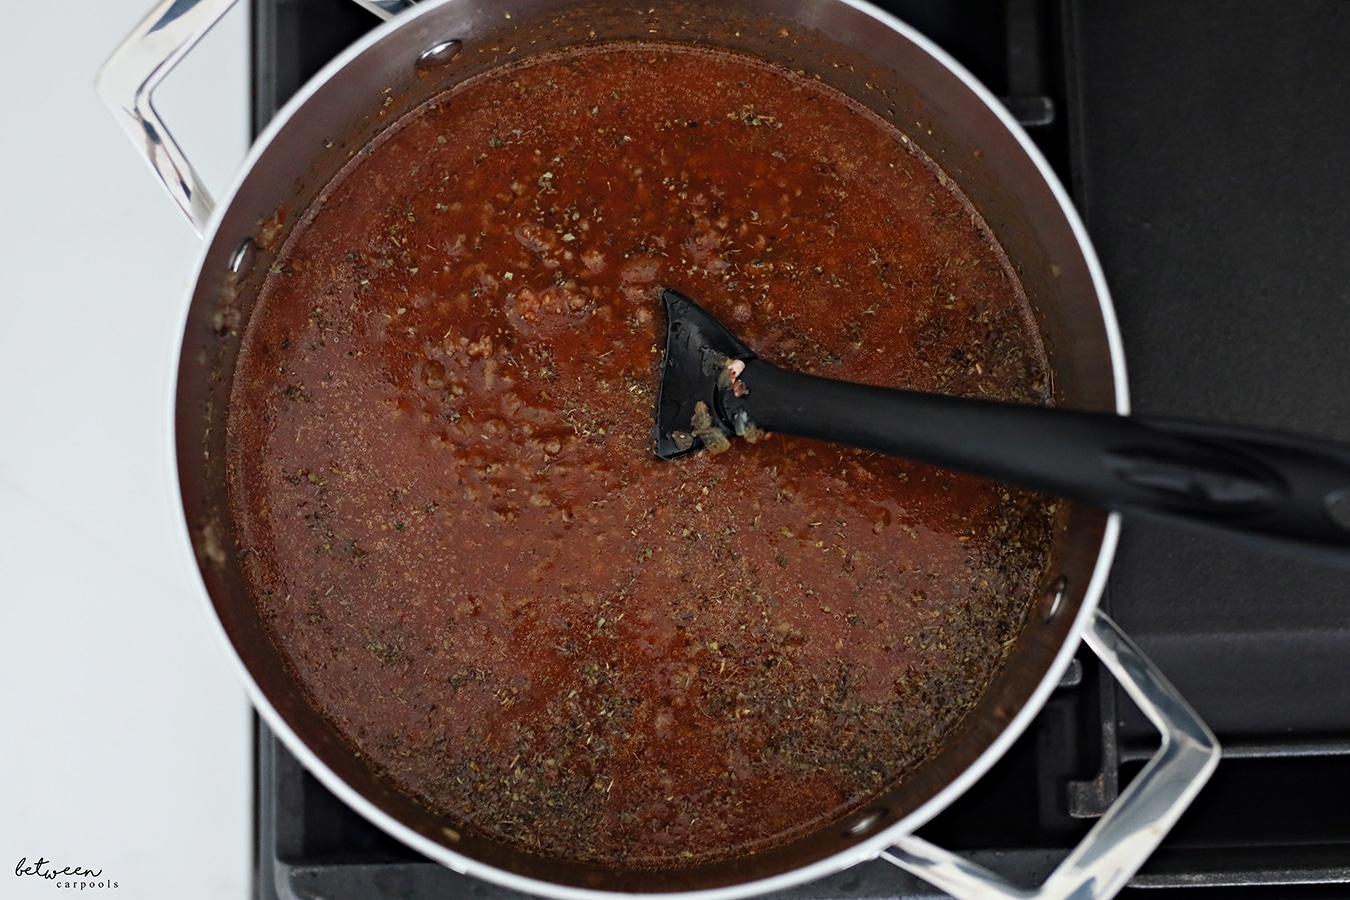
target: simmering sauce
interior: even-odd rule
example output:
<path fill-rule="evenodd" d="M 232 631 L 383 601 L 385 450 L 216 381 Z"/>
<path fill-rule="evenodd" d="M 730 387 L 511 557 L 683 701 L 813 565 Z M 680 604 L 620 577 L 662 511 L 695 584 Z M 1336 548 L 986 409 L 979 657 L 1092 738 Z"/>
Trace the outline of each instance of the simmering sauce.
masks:
<path fill-rule="evenodd" d="M 247 577 L 277 646 L 315 706 L 390 781 L 454 824 L 540 854 L 633 867 L 676 867 L 751 852 L 794 838 L 857 808 L 933 753 L 985 689 L 1019 630 L 1045 566 L 1051 502 L 980 480 L 869 453 L 777 436 L 667 463 L 653 457 L 654 398 L 664 325 L 658 290 L 668 285 L 702 302 L 767 359 L 788 368 L 857 381 L 1028 402 L 1047 402 L 1046 359 L 1012 268 L 967 200 L 891 126 L 811 79 L 736 54 L 633 42 L 555 53 L 480 76 L 429 103 L 356 158 L 308 211 L 274 264 L 247 329 L 232 392 L 229 438 L 230 494 Z"/>

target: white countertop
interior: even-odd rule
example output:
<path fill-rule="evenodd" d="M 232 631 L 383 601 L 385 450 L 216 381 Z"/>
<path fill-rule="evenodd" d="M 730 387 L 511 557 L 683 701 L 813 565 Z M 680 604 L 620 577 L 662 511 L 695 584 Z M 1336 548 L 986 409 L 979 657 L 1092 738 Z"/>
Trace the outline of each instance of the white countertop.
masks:
<path fill-rule="evenodd" d="M 246 899 L 250 887 L 251 748 L 249 708 L 183 552 L 170 458 L 170 387 L 182 306 L 200 243 L 94 93 L 95 70 L 152 5 L 152 0 L 53 0 L 36 4 L 8 4 L 0 16 L 0 72 L 8 89 L 0 173 L 0 258 L 6 278 L 0 293 L 0 685 L 5 738 L 0 750 L 0 897 L 22 899 L 72 895 L 48 879 L 14 874 L 20 861 L 92 870 L 106 886 L 77 891 L 81 897 Z M 156 104 L 217 196 L 224 193 L 247 148 L 247 4 L 240 4 L 166 82 Z"/>

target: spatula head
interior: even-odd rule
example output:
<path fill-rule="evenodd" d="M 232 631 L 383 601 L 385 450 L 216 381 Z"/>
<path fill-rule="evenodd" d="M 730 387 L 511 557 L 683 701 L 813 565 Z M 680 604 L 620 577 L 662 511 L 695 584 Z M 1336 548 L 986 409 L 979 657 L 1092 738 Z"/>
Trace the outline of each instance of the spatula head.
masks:
<path fill-rule="evenodd" d="M 724 447 L 733 432 L 725 420 L 718 397 L 719 388 L 726 388 L 729 363 L 734 360 L 748 361 L 757 357 L 754 353 L 710 314 L 685 295 L 668 288 L 661 292 L 667 315 L 667 339 L 657 396 L 655 450 L 659 458 L 672 459 L 711 445 Z"/>

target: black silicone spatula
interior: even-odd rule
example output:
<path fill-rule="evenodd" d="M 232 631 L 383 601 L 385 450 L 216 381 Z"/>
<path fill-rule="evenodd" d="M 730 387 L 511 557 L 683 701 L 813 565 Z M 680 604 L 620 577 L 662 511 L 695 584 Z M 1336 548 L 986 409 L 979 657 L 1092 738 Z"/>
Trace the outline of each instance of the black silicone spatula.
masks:
<path fill-rule="evenodd" d="M 753 440 L 766 431 L 860 447 L 975 474 L 1124 513 L 1160 518 L 1254 540 L 1275 549 L 1350 565 L 1350 447 L 1254 429 L 986 401 L 869 386 L 791 372 L 764 361 L 694 301 L 670 289 L 662 291 L 668 318 L 667 345 L 657 397 L 656 455 L 667 460 L 701 449 L 720 452 L 739 436 Z"/>

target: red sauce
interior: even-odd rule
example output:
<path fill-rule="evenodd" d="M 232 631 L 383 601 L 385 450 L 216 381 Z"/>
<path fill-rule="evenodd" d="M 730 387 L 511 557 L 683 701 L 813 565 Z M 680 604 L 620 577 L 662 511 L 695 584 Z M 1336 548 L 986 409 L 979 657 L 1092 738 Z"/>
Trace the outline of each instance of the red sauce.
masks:
<path fill-rule="evenodd" d="M 1046 363 L 1019 284 L 978 215 L 938 170 L 889 125 L 810 79 L 739 56 L 660 44 L 618 44 L 551 55 L 477 78 L 426 105 L 351 163 L 291 234 L 249 323 L 233 389 L 229 434 L 232 504 L 256 601 L 311 702 L 387 778 L 453 823 L 542 854 L 633 867 L 676 867 L 771 847 L 856 809 L 930 755 L 985 689 L 1020 627 L 1045 563 L 1050 503 L 991 483 L 849 449 L 777 437 L 664 463 L 652 455 L 654 396 L 663 324 L 657 289 L 669 285 L 701 301 L 769 360 L 800 370 L 875 383 L 1045 403 Z"/>

